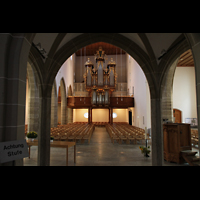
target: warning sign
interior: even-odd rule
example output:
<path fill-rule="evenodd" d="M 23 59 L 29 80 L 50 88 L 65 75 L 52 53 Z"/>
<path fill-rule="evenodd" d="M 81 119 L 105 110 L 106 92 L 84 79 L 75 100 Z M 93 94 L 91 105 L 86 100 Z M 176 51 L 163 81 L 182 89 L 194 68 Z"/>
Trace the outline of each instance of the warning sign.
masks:
<path fill-rule="evenodd" d="M 24 158 L 29 156 L 28 152 L 28 148 L 25 138 L 24 140 L 20 140 L 4 142 L 0 143 L 0 163 L 3 163 L 15 160 Z"/>

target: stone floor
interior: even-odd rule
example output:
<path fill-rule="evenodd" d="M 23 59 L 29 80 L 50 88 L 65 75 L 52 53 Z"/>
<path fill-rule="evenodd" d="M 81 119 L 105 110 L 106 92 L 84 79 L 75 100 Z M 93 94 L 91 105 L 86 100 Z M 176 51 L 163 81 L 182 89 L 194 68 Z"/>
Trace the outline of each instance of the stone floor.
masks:
<path fill-rule="evenodd" d="M 89 145 L 86 141 L 84 144 L 78 142 L 76 146 L 76 163 L 74 163 L 74 147 L 69 148 L 68 165 L 71 166 L 152 166 L 151 157 L 151 152 L 150 157 L 146 158 L 141 154 L 141 150 L 138 148 L 143 144 L 135 144 L 137 145 L 129 144 L 124 144 L 112 143 L 109 136 L 104 127 L 96 127 Z M 51 148 L 50 159 L 50 166 L 66 166 L 66 149 L 62 148 Z M 38 147 L 31 147 L 31 158 L 24 158 L 24 166 L 37 166 L 37 151 Z M 188 164 L 181 164 L 171 163 L 164 161 L 164 166 L 188 166 Z"/>

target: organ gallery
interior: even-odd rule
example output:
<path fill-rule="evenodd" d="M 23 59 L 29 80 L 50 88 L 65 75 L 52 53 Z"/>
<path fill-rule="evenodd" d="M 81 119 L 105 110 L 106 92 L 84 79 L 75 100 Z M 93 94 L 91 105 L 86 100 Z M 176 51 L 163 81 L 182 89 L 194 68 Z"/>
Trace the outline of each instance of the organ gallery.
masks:
<path fill-rule="evenodd" d="M 124 109 L 130 107 L 134 107 L 134 98 L 126 95 L 120 96 L 113 95 L 113 92 L 116 91 L 118 73 L 117 75 L 116 71 L 116 66 L 117 64 L 112 57 L 105 65 L 105 60 L 107 60 L 106 52 L 100 46 L 95 55 L 94 56 L 94 63 L 89 57 L 84 64 L 84 70 L 83 74 L 85 91 L 87 91 L 88 95 L 83 97 L 71 96 L 67 98 L 67 108 L 88 108 L 88 123 L 92 123 L 92 109 L 102 108 L 109 110 L 109 123 L 113 123 L 113 108 L 122 108 Z"/>

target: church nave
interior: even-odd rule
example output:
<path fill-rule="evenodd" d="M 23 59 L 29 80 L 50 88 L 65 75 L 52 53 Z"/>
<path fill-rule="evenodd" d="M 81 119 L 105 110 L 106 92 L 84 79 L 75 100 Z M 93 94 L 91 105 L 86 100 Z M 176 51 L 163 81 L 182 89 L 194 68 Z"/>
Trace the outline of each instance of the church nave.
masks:
<path fill-rule="evenodd" d="M 107 132 L 105 127 L 95 127 L 94 133 L 91 138 L 90 145 L 86 141 L 82 144 L 77 142 L 76 149 L 76 163 L 74 163 L 73 156 L 73 148 L 69 148 L 68 165 L 71 166 L 151 166 L 151 152 L 148 158 L 144 157 L 138 146 L 145 145 L 141 143 L 135 144 L 128 144 L 124 143 L 120 144 L 116 143 L 111 143 L 109 135 Z M 50 166 L 65 166 L 66 164 L 65 160 L 66 150 L 62 148 L 51 148 L 50 159 Z M 24 166 L 37 166 L 37 147 L 31 147 L 31 158 L 24 158 Z M 181 164 L 171 163 L 164 161 L 164 166 L 188 166 L 188 164 Z"/>

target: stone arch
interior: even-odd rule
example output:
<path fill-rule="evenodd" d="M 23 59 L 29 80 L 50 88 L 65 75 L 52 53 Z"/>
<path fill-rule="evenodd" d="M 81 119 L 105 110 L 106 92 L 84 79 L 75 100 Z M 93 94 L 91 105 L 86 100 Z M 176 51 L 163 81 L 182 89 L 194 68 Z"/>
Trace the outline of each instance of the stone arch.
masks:
<path fill-rule="evenodd" d="M 157 99 L 151 99 L 151 108 L 152 130 L 152 153 L 153 155 L 154 154 L 157 161 L 155 161 L 156 165 L 163 165 L 163 128 L 162 123 L 163 125 L 163 119 L 172 119 L 172 100 L 171 102 L 172 88 L 173 84 L 172 83 L 176 64 L 175 62 L 181 54 L 189 48 L 189 47 L 188 43 L 183 34 L 175 40 L 171 46 L 175 46 L 172 50 L 167 53 L 161 60 L 158 66 L 160 73 L 158 73 L 160 77 L 157 77 L 158 84 L 158 88 Z M 154 156 L 152 155 L 152 164 L 154 165 Z M 154 132 L 155 129 L 157 133 L 155 137 L 153 136 Z M 159 114 L 155 115 L 154 111 L 158 113 Z M 155 126 L 155 120 L 157 124 Z M 156 118 L 157 117 L 156 121 L 154 118 Z M 156 146 L 156 149 L 153 147 Z"/>
<path fill-rule="evenodd" d="M 154 68 L 155 60 L 150 60 L 149 56 L 134 42 L 127 38 L 119 34 L 113 33 L 87 33 L 76 37 L 68 42 L 59 49 L 56 53 L 53 58 L 51 58 L 52 62 L 49 68 L 49 76 L 47 77 L 47 81 L 48 85 L 52 85 L 57 73 L 64 62 L 74 53 L 78 50 L 90 44 L 98 42 L 104 42 L 109 43 L 118 47 L 122 49 L 135 59 L 142 69 L 147 79 L 149 85 L 151 100 L 151 116 L 152 138 L 153 138 L 152 143 L 153 148 L 152 149 L 152 165 L 162 165 L 163 156 L 162 154 L 163 148 L 162 139 L 160 135 L 162 130 L 161 123 L 161 102 L 159 94 L 159 90 L 160 84 L 158 81 L 159 74 L 154 72 Z M 156 141 L 161 141 L 161 144 L 160 144 Z"/>
<path fill-rule="evenodd" d="M 159 70 L 152 65 L 151 66 L 151 61 L 146 53 L 133 42 L 125 37 L 118 34 L 105 34 L 101 33 L 97 34 L 91 34 L 87 33 L 79 36 L 73 39 L 63 46 L 55 55 L 52 59 L 52 63 L 49 69 L 49 74 L 46 80 L 44 87 L 45 96 L 48 96 L 51 91 L 51 86 L 57 73 L 59 69 L 67 58 L 79 49 L 87 45 L 100 41 L 108 42 L 123 49 L 128 53 L 136 60 L 143 70 L 147 78 L 149 84 L 151 96 L 151 109 L 152 127 L 152 131 L 154 135 L 152 137 L 152 146 L 153 144 L 152 153 L 152 165 L 162 165 L 163 159 L 162 153 L 163 149 L 161 131 L 162 133 L 161 118 L 161 112 L 162 114 L 161 104 L 162 92 L 164 87 L 163 83 L 164 77 L 167 72 L 166 68 L 170 65 L 168 61 L 169 57 L 172 63 L 177 57 L 172 59 L 170 56 L 172 56 L 172 53 L 168 53 L 163 60 L 163 57 L 159 65 Z M 200 99 L 200 77 L 197 66 L 200 65 L 200 60 L 198 56 L 200 49 L 200 34 L 185 34 L 193 53 L 195 64 L 197 87 L 197 100 Z M 45 151 L 49 151 L 48 149 L 48 145 L 46 144 L 43 154 L 48 157 L 48 155 L 44 153 Z M 48 164 L 50 159 L 45 159 L 44 164 Z M 200 101 L 197 101 L 199 106 L 200 108 Z M 48 111 L 47 106 L 44 110 Z M 200 111 L 198 111 L 198 116 L 200 115 Z M 158 141 L 162 143 L 158 144 Z"/>
<path fill-rule="evenodd" d="M 158 141 L 162 140 L 157 136 L 162 130 L 160 120 L 161 122 L 161 108 L 160 103 L 161 93 L 163 89 L 163 85 L 161 85 L 162 79 L 167 70 L 163 69 L 158 72 L 151 63 L 151 62 L 146 53 L 145 53 L 133 42 L 125 37 L 118 34 L 91 34 L 87 33 L 79 36 L 70 41 L 59 50 L 53 58 L 53 62 L 50 67 L 48 73 L 48 77 L 43 73 L 44 79 L 42 79 L 41 84 L 40 113 L 41 124 L 44 125 L 39 129 L 43 131 L 43 133 L 39 139 L 39 147 L 40 151 L 38 164 L 43 165 L 49 165 L 50 159 L 50 145 L 49 141 L 50 137 L 50 119 L 47 117 L 50 116 L 52 87 L 57 71 L 62 65 L 62 59 L 66 59 L 80 48 L 86 45 L 99 41 L 104 41 L 117 46 L 123 49 L 133 57 L 139 64 L 142 68 L 147 78 L 150 88 L 151 95 L 152 119 L 155 118 L 152 122 L 152 132 L 154 128 L 155 136 L 152 142 L 154 149 L 152 149 L 152 165 L 160 165 L 162 158 L 161 153 L 162 149 L 162 145 L 157 145 Z M 28 56 L 31 46 L 32 39 L 34 38 L 34 34 L 18 34 L 6 33 L 1 35 L 1 44 L 0 49 L 2 53 L 0 61 L 1 65 L 1 76 L 0 78 L 2 87 L 0 89 L 1 93 L 4 94 L 1 98 L 1 103 L 0 116 L 2 120 L 0 130 L 0 141 L 6 141 L 20 139 L 24 138 L 25 103 L 26 71 Z M 197 97 L 198 119 L 198 123 L 200 128 L 200 60 L 199 54 L 200 50 L 200 33 L 188 33 L 183 35 L 185 35 L 192 51 L 195 64 Z M 7 93 L 12 90 L 16 92 L 9 94 Z M 167 61 L 167 54 L 163 60 Z M 59 56 L 58 52 L 61 53 Z"/>
<path fill-rule="evenodd" d="M 149 56 L 135 43 L 127 38 L 119 34 L 109 33 L 110 34 L 102 33 L 93 33 L 91 34 L 83 34 L 73 39 L 64 45 L 60 48 L 52 59 L 51 67 L 50 65 L 49 70 L 49 76 L 47 77 L 47 81 L 48 85 L 52 85 L 57 73 L 64 62 L 74 53 L 78 50 L 90 44 L 98 42 L 106 42 L 116 46 L 122 49 L 135 59 L 142 69 L 147 79 L 149 85 L 151 101 L 151 116 L 152 138 L 152 146 L 155 146 L 152 149 L 152 165 L 162 165 L 163 159 L 162 150 L 163 152 L 163 143 L 161 134 L 162 130 L 161 121 L 161 108 L 160 89 L 159 76 L 162 72 L 157 73 L 154 72 L 154 68 L 155 60 L 150 60 Z M 159 145 L 157 141 L 162 141 Z"/>
<path fill-rule="evenodd" d="M 172 97 L 173 91 L 173 81 L 176 68 L 180 55 L 189 49 L 189 45 L 184 35 L 182 35 L 173 43 L 181 41 L 174 50 L 170 52 L 162 62 L 162 63 L 159 65 L 163 67 L 163 75 L 162 77 L 160 90 L 161 90 L 162 108 L 162 120 L 167 119 L 169 120 L 167 121 L 173 121 L 173 102 Z"/>
<path fill-rule="evenodd" d="M 164 85 L 162 93 L 162 120 L 173 121 L 173 112 L 172 114 L 173 108 L 173 98 L 172 100 L 173 94 L 173 90 L 172 92 L 173 86 L 173 81 L 176 68 L 179 58 L 180 57 L 178 57 L 171 66 L 168 71 L 166 76 L 164 81 L 163 79 Z"/>
<path fill-rule="evenodd" d="M 79 36 L 78 36 L 67 43 L 60 48 L 52 59 L 53 60 L 49 70 L 50 71 L 48 79 L 49 84 L 52 84 L 60 68 L 65 61 L 74 53 L 85 46 L 89 45 L 90 44 L 102 41 L 103 42 L 109 43 L 118 47 L 124 50 L 136 60 L 142 69 L 147 79 L 150 89 L 154 89 L 157 86 L 156 83 L 152 68 L 151 61 L 148 56 L 137 44 L 125 37 L 119 34 L 109 33 L 94 33 L 86 34 L 86 33 Z M 155 93 L 152 92 L 153 97 Z"/>
<path fill-rule="evenodd" d="M 51 97 L 52 89 L 53 85 L 50 85 L 46 84 L 45 80 L 45 76 L 47 73 L 46 69 L 44 67 L 44 63 L 41 57 L 33 46 L 30 46 L 29 57 L 28 57 L 30 60 L 32 64 L 31 64 L 34 69 L 38 81 L 39 93 L 39 111 L 38 109 L 39 116 L 39 120 L 38 149 L 38 165 L 49 165 L 50 161 L 50 142 L 49 144 L 50 137 L 51 117 Z M 27 38 L 34 38 L 34 34 L 30 34 L 30 37 Z"/>

